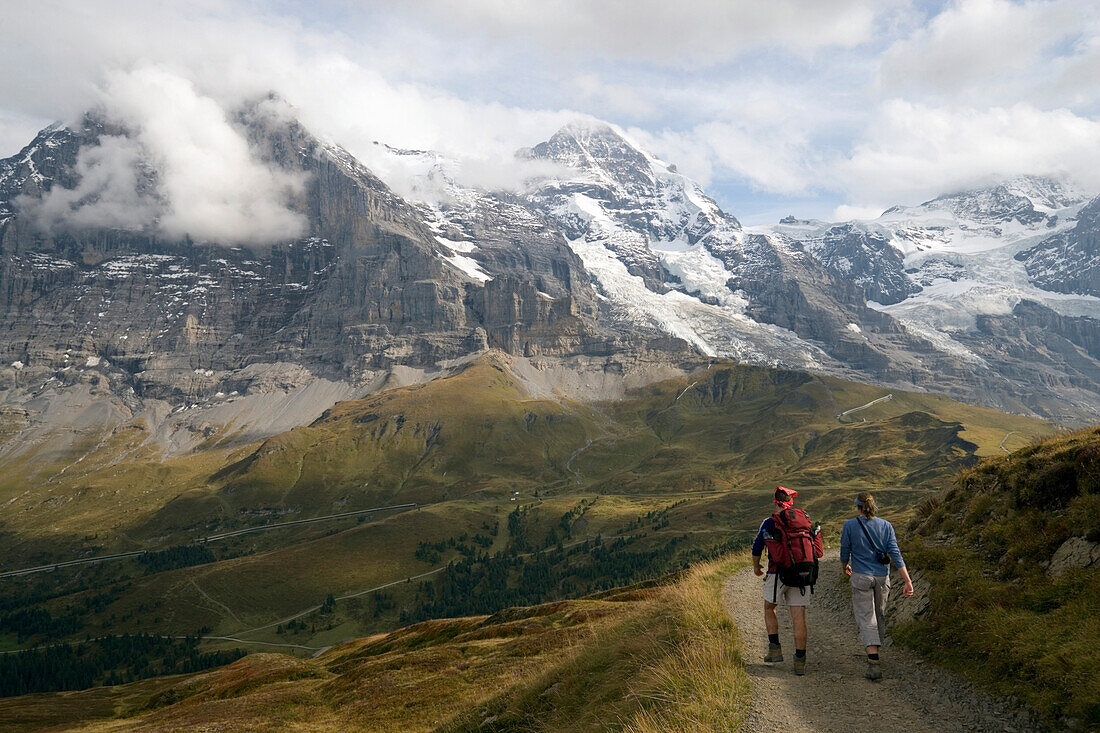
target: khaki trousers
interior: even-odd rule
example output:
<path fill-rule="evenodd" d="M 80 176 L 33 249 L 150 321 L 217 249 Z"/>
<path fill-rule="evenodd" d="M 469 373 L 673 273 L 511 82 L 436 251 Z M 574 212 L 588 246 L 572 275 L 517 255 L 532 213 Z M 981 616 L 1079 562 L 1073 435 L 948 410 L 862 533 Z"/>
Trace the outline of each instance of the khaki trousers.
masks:
<path fill-rule="evenodd" d="M 864 646 L 881 646 L 886 637 L 886 623 L 885 610 L 890 588 L 889 576 L 876 576 L 854 572 L 850 577 L 852 608 L 859 631 L 861 641 Z"/>

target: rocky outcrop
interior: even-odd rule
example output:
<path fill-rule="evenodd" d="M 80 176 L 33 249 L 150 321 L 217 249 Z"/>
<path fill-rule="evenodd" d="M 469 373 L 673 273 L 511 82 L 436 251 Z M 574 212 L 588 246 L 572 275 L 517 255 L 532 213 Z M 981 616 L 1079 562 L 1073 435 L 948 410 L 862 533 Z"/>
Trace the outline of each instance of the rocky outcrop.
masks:
<path fill-rule="evenodd" d="M 1071 230 L 1051 236 L 1035 246 L 1016 255 L 1016 259 L 1022 261 L 1032 282 L 1042 288 L 1060 293 L 1089 295 L 1100 297 L 1100 197 L 1094 199 L 1079 212 L 1075 226 Z"/>
<path fill-rule="evenodd" d="M 907 623 L 919 618 L 927 612 L 931 604 L 932 584 L 923 571 L 910 569 L 910 575 L 914 589 L 914 595 L 906 599 L 902 592 L 902 581 L 896 573 L 892 579 L 892 588 L 887 604 L 887 624 L 891 626 Z"/>
<path fill-rule="evenodd" d="M 1048 572 L 1052 577 L 1057 578 L 1072 569 L 1082 569 L 1100 565 L 1100 543 L 1092 542 L 1083 537 L 1074 537 L 1065 541 L 1055 552 L 1050 561 Z"/>
<path fill-rule="evenodd" d="M 891 245 L 885 233 L 847 223 L 831 227 L 824 232 L 820 238 L 812 238 L 805 241 L 805 248 L 836 278 L 860 286 L 865 294 L 865 300 L 871 300 L 884 305 L 894 304 L 921 290 L 920 286 L 909 278 L 905 272 L 903 255 Z"/>

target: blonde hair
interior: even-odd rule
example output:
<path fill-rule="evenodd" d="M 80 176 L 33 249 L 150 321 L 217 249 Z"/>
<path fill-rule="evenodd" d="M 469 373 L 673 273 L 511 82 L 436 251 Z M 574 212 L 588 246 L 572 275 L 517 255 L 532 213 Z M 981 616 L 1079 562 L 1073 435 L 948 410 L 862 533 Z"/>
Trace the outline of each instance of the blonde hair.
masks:
<path fill-rule="evenodd" d="M 868 520 L 874 517 L 877 511 L 877 505 L 872 494 L 869 492 L 862 492 L 858 494 L 857 499 L 862 504 L 858 507 L 860 511 Z"/>

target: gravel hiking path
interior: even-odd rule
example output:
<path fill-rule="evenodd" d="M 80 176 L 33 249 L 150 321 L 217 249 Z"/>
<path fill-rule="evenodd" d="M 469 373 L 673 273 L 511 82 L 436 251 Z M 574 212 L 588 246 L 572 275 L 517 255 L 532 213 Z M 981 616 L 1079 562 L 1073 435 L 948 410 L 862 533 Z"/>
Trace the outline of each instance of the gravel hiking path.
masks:
<path fill-rule="evenodd" d="M 724 604 L 742 634 L 746 668 L 754 690 L 745 732 L 902 731 L 906 733 L 957 731 L 1026 731 L 1038 729 L 1026 711 L 974 688 L 956 675 L 925 662 L 916 655 L 893 644 L 881 648 L 883 679 L 875 683 L 865 679 L 866 659 L 852 615 L 846 577 L 843 581 L 837 554 L 822 559 L 819 581 L 807 613 L 808 625 L 807 674 L 802 677 L 793 676 L 794 643 L 789 614 L 784 606 L 778 609 L 784 661 L 773 665 L 762 662 L 768 644 L 762 614 L 762 581 L 747 567 L 730 576 L 724 588 Z M 898 577 L 891 592 L 900 594 L 901 582 Z"/>

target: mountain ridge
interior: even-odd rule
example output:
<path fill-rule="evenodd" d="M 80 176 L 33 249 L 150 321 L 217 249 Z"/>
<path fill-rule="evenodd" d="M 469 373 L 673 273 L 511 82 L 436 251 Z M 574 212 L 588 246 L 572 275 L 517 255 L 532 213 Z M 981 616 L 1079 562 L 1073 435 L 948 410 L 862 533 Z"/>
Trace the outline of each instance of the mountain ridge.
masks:
<path fill-rule="evenodd" d="M 435 203 L 402 199 L 343 149 L 313 137 L 284 110 L 276 115 L 266 106 L 232 116 L 259 161 L 306 176 L 308 183 L 290 204 L 309 222 L 308 237 L 258 250 L 166 240 L 159 235 L 118 229 L 41 233 L 28 213 L 16 206 L 53 187 L 78 188 L 77 160 L 94 135 L 121 135 L 124 129 L 107 127 L 76 132 L 52 125 L 21 153 L 0 163 L 0 302 L 6 315 L 0 334 L 0 389 L 4 390 L 8 429 L 22 431 L 27 446 L 79 433 L 97 442 L 77 416 L 100 411 L 115 430 L 136 419 L 155 426 L 158 444 L 181 453 L 209 440 L 253 439 L 310 421 L 337 401 L 447 373 L 447 365 L 494 348 L 531 360 L 560 389 L 587 399 L 621 393 L 623 383 L 690 371 L 715 357 L 812 371 L 892 386 L 929 389 L 1008 410 L 1075 422 L 1100 413 L 1094 320 L 1017 303 L 959 325 L 908 317 L 913 291 L 957 283 L 959 265 L 941 256 L 914 275 L 890 240 L 850 228 L 861 240 L 862 261 L 791 235 L 744 230 L 695 184 L 606 124 L 572 126 L 518 155 L 556 166 L 557 174 L 534 180 L 520 193 L 495 192 L 458 185 L 435 153 L 410 153 L 431 161 L 423 180 L 447 194 Z M 872 286 L 894 294 L 895 304 L 867 307 Z M 875 270 L 866 280 L 839 267 L 844 259 Z M 570 169 L 570 155 L 586 163 Z"/>

